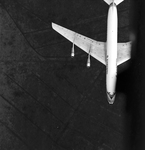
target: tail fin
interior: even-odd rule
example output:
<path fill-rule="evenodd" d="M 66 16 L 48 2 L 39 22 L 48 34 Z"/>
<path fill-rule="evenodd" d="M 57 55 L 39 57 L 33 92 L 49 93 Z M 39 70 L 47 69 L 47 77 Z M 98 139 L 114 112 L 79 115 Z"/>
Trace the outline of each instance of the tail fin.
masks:
<path fill-rule="evenodd" d="M 125 0 L 104 0 L 109 6 L 113 1 L 117 6 L 119 4 L 123 1 Z"/>

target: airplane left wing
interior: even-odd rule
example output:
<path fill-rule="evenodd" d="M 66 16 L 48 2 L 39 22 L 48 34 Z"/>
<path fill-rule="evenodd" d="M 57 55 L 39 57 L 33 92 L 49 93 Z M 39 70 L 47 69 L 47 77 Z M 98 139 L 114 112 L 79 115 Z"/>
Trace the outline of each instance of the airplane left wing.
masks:
<path fill-rule="evenodd" d="M 117 66 L 125 62 L 131 58 L 131 42 L 128 42 L 124 43 L 118 43 L 118 44 L 117 47 L 118 45 L 117 56 Z"/>
<path fill-rule="evenodd" d="M 54 30 L 55 30 L 67 39 L 77 46 L 83 50 L 87 53 L 88 53 L 93 57 L 98 60 L 105 65 L 106 65 L 105 56 L 106 44 L 107 43 L 103 42 L 96 41 L 87 37 L 72 31 L 65 28 L 54 23 L 52 23 L 52 26 Z"/>

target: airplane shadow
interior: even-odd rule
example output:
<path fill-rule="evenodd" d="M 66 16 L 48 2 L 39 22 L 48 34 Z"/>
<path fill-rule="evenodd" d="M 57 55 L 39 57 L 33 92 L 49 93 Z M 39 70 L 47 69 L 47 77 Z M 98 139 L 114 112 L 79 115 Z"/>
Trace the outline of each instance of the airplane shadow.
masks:
<path fill-rule="evenodd" d="M 144 43 L 141 39 L 141 34 L 143 33 L 139 33 L 137 39 L 136 44 L 132 46 L 132 58 L 130 61 L 129 67 L 124 71 L 118 74 L 117 83 L 116 89 L 117 93 L 122 93 L 126 96 L 125 107 L 124 112 L 125 116 L 124 127 L 125 125 L 124 134 L 124 150 L 141 150 L 145 149 L 145 68 L 145 59 L 143 59 L 143 56 L 145 56 L 145 53 L 143 47 Z M 118 67 L 118 71 L 121 67 L 122 66 Z"/>
<path fill-rule="evenodd" d="M 134 41 L 132 47 L 131 54 L 131 58 L 129 66 L 126 70 L 119 73 L 118 76 L 117 81 L 117 85 L 116 89 L 118 93 L 122 93 L 126 95 L 125 107 L 124 111 L 125 117 L 124 125 L 125 127 L 124 132 L 125 136 L 124 141 L 124 150 L 144 150 L 145 148 L 145 52 L 144 47 L 145 39 L 144 37 L 145 33 L 144 28 L 145 24 L 144 15 L 145 11 L 143 7 L 143 1 L 138 1 L 138 3 L 134 0 L 131 1 L 130 20 L 130 28 L 132 32 L 135 39 L 133 39 Z M 118 73 L 121 67 L 121 66 L 118 67 Z"/>
<path fill-rule="evenodd" d="M 138 115 L 139 117 L 138 110 L 138 101 L 136 95 L 135 86 L 135 82 L 134 80 L 135 76 L 133 74 L 133 64 L 131 64 L 129 68 L 125 71 L 120 73 L 119 74 L 117 78 L 117 84 L 116 89 L 117 93 L 123 93 L 121 94 L 125 95 L 125 101 L 124 116 L 125 120 L 124 118 L 124 150 L 131 150 L 134 143 L 135 143 L 136 135 L 136 128 L 138 128 Z"/>

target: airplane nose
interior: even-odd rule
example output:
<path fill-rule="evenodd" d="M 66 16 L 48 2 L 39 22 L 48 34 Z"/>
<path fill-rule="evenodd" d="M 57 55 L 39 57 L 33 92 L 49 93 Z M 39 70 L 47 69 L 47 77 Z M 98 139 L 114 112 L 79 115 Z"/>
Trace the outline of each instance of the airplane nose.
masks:
<path fill-rule="evenodd" d="M 114 103 L 116 94 L 115 93 L 111 94 L 108 92 L 107 93 L 108 103 L 111 104 L 113 104 Z"/>

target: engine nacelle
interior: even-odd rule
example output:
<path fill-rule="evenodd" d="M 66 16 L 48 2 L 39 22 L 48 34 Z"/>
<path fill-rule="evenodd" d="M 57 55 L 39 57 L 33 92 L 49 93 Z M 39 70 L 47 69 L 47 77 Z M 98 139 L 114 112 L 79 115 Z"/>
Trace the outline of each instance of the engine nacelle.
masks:
<path fill-rule="evenodd" d="M 90 54 L 88 55 L 87 64 L 88 69 L 91 65 L 90 58 Z"/>
<path fill-rule="evenodd" d="M 71 53 L 71 57 L 74 57 L 75 53 L 74 55 L 74 42 L 73 44 Z"/>

